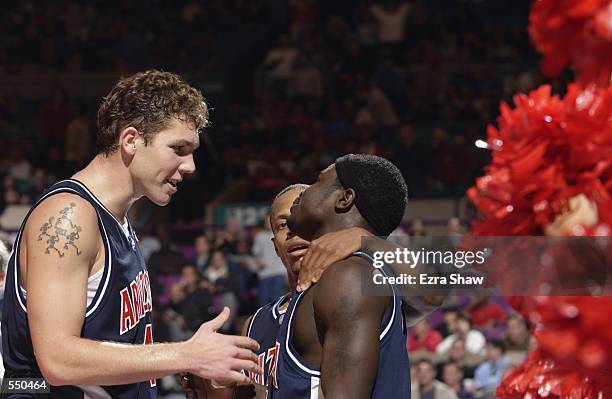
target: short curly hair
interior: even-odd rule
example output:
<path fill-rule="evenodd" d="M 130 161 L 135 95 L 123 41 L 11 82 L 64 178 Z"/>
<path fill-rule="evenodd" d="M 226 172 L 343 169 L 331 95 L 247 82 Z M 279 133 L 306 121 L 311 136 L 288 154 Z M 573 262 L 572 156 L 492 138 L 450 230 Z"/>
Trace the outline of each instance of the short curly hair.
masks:
<path fill-rule="evenodd" d="M 145 145 L 149 143 L 156 134 L 167 127 L 173 118 L 192 124 L 197 131 L 207 126 L 209 114 L 207 105 L 200 91 L 189 85 L 179 76 L 173 73 L 156 70 L 147 70 L 121 79 L 104 98 L 97 115 L 97 125 L 98 129 L 96 143 L 97 154 L 111 155 L 119 149 L 119 134 L 126 128 L 131 126 L 137 129 L 144 139 Z"/>

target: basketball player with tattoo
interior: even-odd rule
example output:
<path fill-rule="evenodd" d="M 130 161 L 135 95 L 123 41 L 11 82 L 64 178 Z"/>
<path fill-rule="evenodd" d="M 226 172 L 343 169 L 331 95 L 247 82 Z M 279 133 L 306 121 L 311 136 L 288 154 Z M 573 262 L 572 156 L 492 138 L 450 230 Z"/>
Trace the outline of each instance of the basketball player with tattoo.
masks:
<path fill-rule="evenodd" d="M 44 378 L 51 386 L 51 397 L 72 398 L 156 398 L 156 378 L 185 371 L 222 382 L 247 382 L 249 378 L 239 371 L 258 372 L 257 343 L 248 337 L 227 336 L 216 333 L 228 317 L 229 312 L 226 308 L 216 319 L 202 325 L 192 338 L 184 342 L 168 344 L 153 344 L 152 297 L 149 276 L 133 230 L 126 216 L 131 206 L 142 195 L 161 207 L 168 204 L 184 176 L 195 171 L 193 153 L 199 144 L 199 132 L 208 122 L 208 110 L 201 94 L 175 74 L 151 70 L 121 79 L 104 99 L 98 112 L 97 154 L 87 166 L 69 179 L 56 183 L 34 204 L 20 228 L 7 269 L 7 279 L 2 316 L 2 344 L 6 378 Z M 35 396 L 20 394 L 19 398 Z"/>

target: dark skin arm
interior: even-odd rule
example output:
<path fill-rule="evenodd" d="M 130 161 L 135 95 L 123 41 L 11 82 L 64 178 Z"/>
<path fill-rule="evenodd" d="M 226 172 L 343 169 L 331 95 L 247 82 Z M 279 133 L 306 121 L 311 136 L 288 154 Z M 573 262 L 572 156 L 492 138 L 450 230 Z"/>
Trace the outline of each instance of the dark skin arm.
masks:
<path fill-rule="evenodd" d="M 371 253 L 375 251 L 388 251 L 392 252 L 402 247 L 390 241 L 375 238 L 368 230 L 358 227 L 348 229 L 326 234 L 312 241 L 309 249 L 301 262 L 298 280 L 298 291 L 305 291 L 313 282 L 317 282 L 328 267 L 336 262 L 346 258 L 356 251 L 362 250 Z M 435 295 L 416 285 L 411 288 L 410 292 L 402 292 L 404 304 L 404 314 L 408 324 L 413 325 L 420 319 L 441 305 L 444 299 L 444 295 Z M 422 266 L 411 268 L 404 264 L 390 263 L 390 267 L 396 275 L 405 274 L 411 274 L 417 276 L 424 271 Z M 366 241 L 362 241 L 362 237 L 370 237 Z M 364 242 L 367 243 L 368 248 L 363 247 Z"/>
<path fill-rule="evenodd" d="M 370 296 L 363 295 L 361 291 L 362 274 L 366 267 L 371 268 L 364 260 L 355 256 L 333 264 L 323 275 L 314 288 L 313 304 L 318 335 L 322 345 L 321 366 L 321 386 L 326 399 L 365 399 L 370 398 L 376 376 L 378 366 L 380 325 L 390 301 L 390 297 Z"/>

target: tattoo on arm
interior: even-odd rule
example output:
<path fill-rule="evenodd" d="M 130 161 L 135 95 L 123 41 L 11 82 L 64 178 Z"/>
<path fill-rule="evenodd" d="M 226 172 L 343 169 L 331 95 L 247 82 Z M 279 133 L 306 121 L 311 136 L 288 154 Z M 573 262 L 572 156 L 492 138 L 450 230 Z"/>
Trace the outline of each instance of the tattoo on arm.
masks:
<path fill-rule="evenodd" d="M 74 211 L 75 203 L 71 203 L 69 207 L 64 208 L 57 219 L 50 217 L 48 222 L 43 223 L 39 231 L 38 241 L 45 239 L 47 246 L 45 250 L 45 254 L 50 254 L 52 249 L 59 254 L 60 258 L 64 256 L 66 251 L 71 247 L 75 248 L 77 257 L 82 253 L 77 246 L 76 242 L 80 237 L 79 233 L 82 231 L 82 228 L 72 222 L 72 218 Z M 60 240 L 65 244 L 61 245 Z"/>

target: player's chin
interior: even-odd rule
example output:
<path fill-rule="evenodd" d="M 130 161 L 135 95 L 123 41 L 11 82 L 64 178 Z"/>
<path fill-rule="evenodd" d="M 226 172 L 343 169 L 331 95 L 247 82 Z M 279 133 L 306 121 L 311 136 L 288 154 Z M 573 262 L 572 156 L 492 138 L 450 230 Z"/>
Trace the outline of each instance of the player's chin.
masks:
<path fill-rule="evenodd" d="M 148 196 L 148 199 L 156 205 L 159 206 L 165 206 L 169 204 L 171 199 L 171 195 L 167 193 L 158 193 L 155 195 Z"/>

